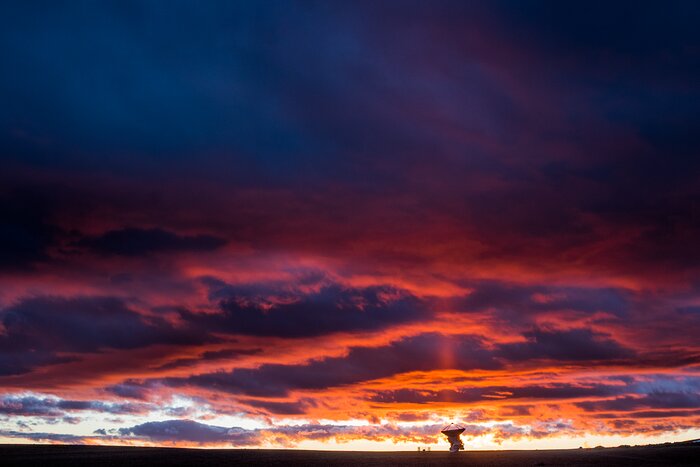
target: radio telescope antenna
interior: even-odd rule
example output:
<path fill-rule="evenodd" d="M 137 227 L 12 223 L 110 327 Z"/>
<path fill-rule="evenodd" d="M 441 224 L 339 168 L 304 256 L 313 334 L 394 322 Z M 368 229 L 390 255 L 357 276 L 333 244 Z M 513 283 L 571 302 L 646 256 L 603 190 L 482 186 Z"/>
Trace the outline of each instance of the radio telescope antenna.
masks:
<path fill-rule="evenodd" d="M 461 425 L 453 423 L 450 423 L 441 430 L 441 433 L 445 435 L 450 443 L 450 452 L 455 453 L 460 450 L 464 450 L 464 445 L 461 439 L 460 440 L 460 435 L 465 431 L 465 427 Z"/>

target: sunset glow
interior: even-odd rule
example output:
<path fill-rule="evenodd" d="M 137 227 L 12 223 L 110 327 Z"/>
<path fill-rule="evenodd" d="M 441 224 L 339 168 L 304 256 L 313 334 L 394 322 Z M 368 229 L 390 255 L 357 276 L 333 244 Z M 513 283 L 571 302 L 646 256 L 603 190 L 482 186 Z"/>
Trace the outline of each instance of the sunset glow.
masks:
<path fill-rule="evenodd" d="M 462 424 L 466 449 L 547 448 L 650 443 L 700 438 L 700 38 L 696 2 L 666 4 L 562 2 L 160 2 L 17 2 L 1 5 L 0 208 L 0 441 L 210 447 L 405 450 L 446 444 L 439 431 L 449 421 Z"/>

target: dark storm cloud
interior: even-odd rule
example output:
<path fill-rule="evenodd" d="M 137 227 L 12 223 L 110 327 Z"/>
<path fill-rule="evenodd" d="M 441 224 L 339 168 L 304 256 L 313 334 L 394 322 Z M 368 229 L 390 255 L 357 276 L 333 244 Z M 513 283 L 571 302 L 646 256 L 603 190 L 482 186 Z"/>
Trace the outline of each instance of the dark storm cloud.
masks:
<path fill-rule="evenodd" d="M 253 348 L 251 349 L 227 349 L 215 351 L 207 351 L 195 358 L 183 358 L 174 360 L 158 367 L 157 370 L 166 370 L 193 366 L 203 362 L 208 362 L 220 360 L 231 360 L 239 358 L 243 356 L 260 354 L 263 350 L 259 348 Z"/>
<path fill-rule="evenodd" d="M 105 390 L 116 395 L 120 397 L 134 399 L 138 399 L 142 400 L 145 399 L 148 393 L 147 389 L 138 385 L 124 383 L 107 387 Z"/>
<path fill-rule="evenodd" d="M 109 386 L 103 389 L 107 392 L 123 398 L 141 400 L 145 400 L 149 397 L 150 390 L 154 388 L 155 384 L 150 384 L 133 380 L 127 380 L 118 384 Z"/>
<path fill-rule="evenodd" d="M 266 413 L 277 415 L 302 415 L 306 414 L 309 408 L 316 405 L 313 399 L 303 398 L 299 400 L 287 402 L 285 402 L 262 400 L 243 400 L 242 402 L 251 407 L 261 409 Z"/>
<path fill-rule="evenodd" d="M 350 288 L 335 284 L 324 286 L 318 292 L 301 293 L 290 290 L 281 292 L 274 286 L 265 289 L 264 285 L 255 287 L 225 288 L 227 292 L 217 291 L 215 296 L 227 293 L 234 295 L 220 301 L 220 313 L 206 315 L 182 312 L 183 318 L 192 323 L 222 332 L 258 336 L 271 336 L 291 338 L 317 336 L 330 333 L 374 330 L 427 318 L 432 315 L 427 303 L 407 292 L 389 286 L 377 286 L 362 288 Z"/>
<path fill-rule="evenodd" d="M 63 443 L 68 444 L 82 444 L 86 442 L 87 437 L 83 436 L 67 434 L 34 432 L 25 432 L 9 430 L 0 430 L 0 436 L 12 438 L 23 439 L 35 441 L 46 441 Z"/>
<path fill-rule="evenodd" d="M 37 367 L 47 365 L 51 365 L 76 361 L 76 358 L 56 355 L 52 349 L 31 349 L 26 347 L 26 343 L 21 344 L 12 344 L 8 338 L 0 338 L 0 348 L 2 348 L 2 355 L 0 355 L 0 376 L 16 375 L 26 373 Z"/>
<path fill-rule="evenodd" d="M 679 417 L 685 418 L 688 417 L 695 417 L 700 416 L 700 407 L 699 409 L 689 410 L 657 410 L 641 411 L 622 414 L 618 413 L 598 414 L 595 415 L 596 418 L 610 418 L 614 419 L 623 416 L 638 419 L 649 419 L 647 418 L 657 419 Z"/>
<path fill-rule="evenodd" d="M 76 242 L 75 245 L 103 254 L 130 256 L 140 257 L 144 255 L 160 252 L 199 251 L 210 251 L 222 247 L 227 242 L 223 239 L 208 235 L 180 235 L 158 228 L 147 229 L 133 228 L 126 228 L 106 232 L 98 236 L 84 238 Z"/>
<path fill-rule="evenodd" d="M 287 395 L 288 391 L 298 389 L 315 390 L 352 384 L 412 371 L 426 371 L 455 368 L 464 370 L 477 369 L 498 369 L 500 365 L 478 337 L 470 336 L 456 337 L 430 333 L 412 337 L 380 347 L 353 347 L 345 357 L 326 358 L 301 365 L 266 364 L 256 369 L 236 369 L 232 371 L 194 375 L 187 378 L 169 378 L 164 381 L 172 386 L 193 385 L 213 390 L 257 396 L 279 397 Z M 452 355 L 452 361 L 446 360 L 446 355 Z"/>
<path fill-rule="evenodd" d="M 621 390 L 620 386 L 597 384 L 587 386 L 560 383 L 543 386 L 527 386 L 523 387 L 493 386 L 434 391 L 428 390 L 404 389 L 385 391 L 376 391 L 369 399 L 374 402 L 391 404 L 398 403 L 406 403 L 423 404 L 440 402 L 463 403 L 470 403 L 517 399 L 536 399 L 553 400 L 592 397 L 599 397 L 619 394 Z"/>
<path fill-rule="evenodd" d="M 118 297 L 42 297 L 26 299 L 0 310 L 0 319 L 6 331 L 0 338 L 0 375 L 13 375 L 25 373 L 36 367 L 76 360 L 78 354 L 93 353 L 105 349 L 133 349 L 156 344 L 183 346 L 216 341 L 215 335 L 225 333 L 263 336 L 300 337 L 318 336 L 330 333 L 375 330 L 432 316 L 425 302 L 403 291 L 389 287 L 345 288 L 338 285 L 327 286 L 316 292 L 289 292 L 294 301 L 270 304 L 264 300 L 274 296 L 279 297 L 279 290 L 274 286 L 260 286 L 255 289 L 260 295 L 239 295 L 221 301 L 219 314 L 203 314 L 180 310 L 181 323 L 176 326 L 157 315 L 145 316 L 133 310 Z M 208 361 L 227 360 L 261 353 L 261 347 L 205 351 L 196 358 L 179 358 L 163 364 L 157 370 L 184 368 Z M 114 386 L 112 390 L 128 395 L 134 388 Z M 137 389 L 132 396 L 141 397 Z"/>
<path fill-rule="evenodd" d="M 131 349 L 156 344 L 186 345 L 202 342 L 201 336 L 176 328 L 161 317 L 146 318 L 130 308 L 120 299 L 111 297 L 78 297 L 72 298 L 42 297 L 27 299 L 0 310 L 0 321 L 4 327 L 4 332 L 0 337 L 0 348 L 2 352 L 0 375 L 10 375 L 24 373 L 39 365 L 66 361 L 65 353 L 90 353 L 105 349 Z"/>
<path fill-rule="evenodd" d="M 241 428 L 228 428 L 200 423 L 190 420 L 168 420 L 170 421 L 149 422 L 128 428 L 122 428 L 118 430 L 119 436 L 126 437 L 143 438 L 154 441 L 187 441 L 197 443 L 220 443 L 225 442 L 240 445 L 250 445 L 256 443 L 258 434 L 255 430 L 248 430 Z"/>
<path fill-rule="evenodd" d="M 648 409 L 696 409 L 700 408 L 700 394 L 696 392 L 669 392 L 658 391 L 638 396 L 627 396 L 609 400 L 597 401 L 589 401 L 577 403 L 578 406 L 587 411 L 619 411 L 623 412 Z"/>
<path fill-rule="evenodd" d="M 635 355 L 633 351 L 624 347 L 607 336 L 595 333 L 588 329 L 576 329 L 559 331 L 536 329 L 524 334 L 528 342 L 521 343 L 503 344 L 498 347 L 497 355 L 511 361 L 525 361 L 539 359 L 549 359 L 559 361 L 586 361 L 628 359 Z"/>
<path fill-rule="evenodd" d="M 477 311 L 496 310 L 514 316 L 531 314 L 550 311 L 571 311 L 589 313 L 601 311 L 624 316 L 627 312 L 633 297 L 630 292 L 622 289 L 583 287 L 562 287 L 543 285 L 527 285 L 517 284 L 500 281 L 478 281 L 465 283 L 466 286 L 473 288 L 469 295 L 461 300 L 455 301 L 455 305 L 465 311 Z"/>
<path fill-rule="evenodd" d="M 32 396 L 3 396 L 0 400 L 0 414 L 15 416 L 61 417 L 67 412 L 82 411 L 93 411 L 110 414 L 133 415 L 143 414 L 153 409 L 153 405 L 138 403 L 111 403 L 99 401 L 75 400 L 69 400 Z"/>

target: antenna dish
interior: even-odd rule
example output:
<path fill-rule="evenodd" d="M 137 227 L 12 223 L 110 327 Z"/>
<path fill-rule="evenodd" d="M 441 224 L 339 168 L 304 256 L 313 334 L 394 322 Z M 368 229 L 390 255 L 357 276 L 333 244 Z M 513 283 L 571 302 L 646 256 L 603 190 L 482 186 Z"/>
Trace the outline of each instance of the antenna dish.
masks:
<path fill-rule="evenodd" d="M 460 450 L 464 450 L 464 445 L 459 436 L 465 431 L 465 427 L 461 425 L 453 423 L 450 423 L 441 430 L 441 433 L 445 435 L 450 443 L 450 452 L 455 453 Z"/>

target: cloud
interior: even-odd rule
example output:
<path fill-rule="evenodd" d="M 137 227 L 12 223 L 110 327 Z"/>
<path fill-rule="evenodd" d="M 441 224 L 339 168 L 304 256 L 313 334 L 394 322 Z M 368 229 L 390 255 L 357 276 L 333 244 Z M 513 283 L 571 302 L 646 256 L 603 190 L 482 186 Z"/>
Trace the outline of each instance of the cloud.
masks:
<path fill-rule="evenodd" d="M 380 347 L 351 347 L 346 356 L 324 358 L 301 364 L 264 364 L 256 368 L 246 368 L 153 380 L 174 388 L 190 386 L 202 388 L 207 391 L 222 391 L 233 394 L 269 398 L 287 397 L 292 391 L 307 390 L 316 391 L 345 386 L 417 371 L 432 371 L 452 369 L 467 371 L 476 369 L 501 370 L 508 364 L 534 361 L 544 359 L 570 363 L 598 361 L 604 364 L 623 361 L 633 356 L 631 352 L 603 336 L 579 329 L 566 331 L 537 330 L 524 334 L 528 339 L 527 343 L 490 346 L 476 336 L 450 335 L 427 333 L 405 338 Z M 551 383 L 542 385 L 489 386 L 448 390 L 402 390 L 380 391 L 369 397 L 370 401 L 388 403 L 428 403 L 433 402 L 470 403 L 508 399 L 533 399 L 550 400 L 601 397 L 620 394 L 620 385 Z M 240 400 L 244 404 L 272 413 L 292 415 L 306 413 L 313 405 L 299 399 L 290 401 L 262 400 Z"/>
<path fill-rule="evenodd" d="M 264 413 L 279 415 L 302 415 L 306 414 L 309 408 L 318 405 L 312 398 L 302 398 L 301 399 L 292 401 L 279 401 L 261 400 L 249 399 L 240 401 L 249 406 L 255 408 L 263 409 Z"/>
<path fill-rule="evenodd" d="M 545 9 L 522 3 L 406 2 L 210 2 L 206 8 L 141 1 L 137 7 L 116 2 L 49 3 L 15 2 L 0 14 L 0 66 L 13 72 L 0 75 L 0 386 L 26 391 L 60 390 L 78 411 L 87 395 L 163 401 L 181 394 L 228 413 L 239 410 L 270 419 L 379 419 L 405 402 L 440 405 L 444 415 L 474 402 L 494 424 L 509 397 L 534 408 L 490 432 L 499 438 L 548 436 L 549 429 L 570 433 L 566 420 L 535 427 L 533 419 L 565 411 L 575 426 L 596 426 L 602 433 L 651 434 L 696 424 L 694 387 L 641 387 L 640 379 L 657 383 L 661 373 L 678 378 L 698 371 L 700 323 L 700 206 L 699 33 L 697 3 L 590 5 L 551 4 Z M 357 436 L 339 420 L 336 427 L 313 424 L 299 431 L 306 436 Z M 4 410 L 60 412 L 51 402 L 14 400 Z M 395 427 L 366 428 L 363 436 L 410 438 L 411 434 Z M 281 430 L 256 434 L 265 440 L 298 436 Z M 207 428 L 169 426 L 184 434 Z M 567 407 L 549 408 L 548 401 L 567 400 Z M 177 406 L 163 412 L 186 416 Z M 93 405 L 106 414 L 114 407 Z"/>
<path fill-rule="evenodd" d="M 398 404 L 409 403 L 413 404 L 444 403 L 464 404 L 477 403 L 492 403 L 514 399 L 537 400 L 560 400 L 593 397 L 598 397 L 619 394 L 621 390 L 619 386 L 599 384 L 585 385 L 579 385 L 563 383 L 553 383 L 548 385 L 526 386 L 498 386 L 470 387 L 457 389 L 433 390 L 403 389 L 384 391 L 376 391 L 369 399 L 374 402 L 389 404 Z"/>
<path fill-rule="evenodd" d="M 239 428 L 228 428 L 200 423 L 190 420 L 170 420 L 157 422 L 148 422 L 128 428 L 122 428 L 118 430 L 119 436 L 138 438 L 145 438 L 152 441 L 163 442 L 161 441 L 177 442 L 186 441 L 201 444 L 231 443 L 237 445 L 251 445 L 258 442 L 256 431 Z"/>
<path fill-rule="evenodd" d="M 316 390 L 353 384 L 413 371 L 428 371 L 453 368 L 465 370 L 482 369 L 497 369 L 501 366 L 484 346 L 482 341 L 474 336 L 451 336 L 432 333 L 427 333 L 403 339 L 382 347 L 352 347 L 345 357 L 324 358 L 300 365 L 266 364 L 254 369 L 241 368 L 230 371 L 195 375 L 185 378 L 168 378 L 163 381 L 171 386 L 192 385 L 216 391 L 255 396 L 282 397 L 287 395 L 290 390 Z"/>
<path fill-rule="evenodd" d="M 548 359 L 564 362 L 607 360 L 629 358 L 633 354 L 613 341 L 600 338 L 588 330 L 552 331 L 537 330 L 526 334 L 530 341 L 520 344 L 502 344 L 490 350 L 478 336 L 460 336 L 426 333 L 396 341 L 386 346 L 374 347 L 352 347 L 346 356 L 321 359 L 298 365 L 266 364 L 254 369 L 238 369 L 228 372 L 219 372 L 196 375 L 185 378 L 169 378 L 164 381 L 171 385 L 195 385 L 214 390 L 258 396 L 284 397 L 291 389 L 316 390 L 353 384 L 414 371 L 431 371 L 449 369 L 465 370 L 484 369 L 498 370 L 503 367 L 503 361 L 518 362 L 540 359 Z"/>
<path fill-rule="evenodd" d="M 119 397 L 131 399 L 144 400 L 146 399 L 149 393 L 149 389 L 147 386 L 140 384 L 134 384 L 127 381 L 119 384 L 108 386 L 104 390 Z"/>
<path fill-rule="evenodd" d="M 77 435 L 56 433 L 36 432 L 24 432 L 9 430 L 0 430 L 0 436 L 11 438 L 23 439 L 35 441 L 45 441 L 62 443 L 67 444 L 85 444 L 89 437 Z"/>
<path fill-rule="evenodd" d="M 108 231 L 98 236 L 86 237 L 76 241 L 74 245 L 102 254 L 135 257 L 163 252 L 182 252 L 186 251 L 197 252 L 211 251 L 222 247 L 228 242 L 224 239 L 209 235 L 195 235 L 191 236 L 181 235 L 159 228 L 144 229 L 130 227 L 126 227 L 121 229 Z"/>
<path fill-rule="evenodd" d="M 303 293 L 288 289 L 282 295 L 274 283 L 267 289 L 261 284 L 254 287 L 229 288 L 215 292 L 215 297 L 227 292 L 233 294 L 220 301 L 220 312 L 203 314 L 182 312 L 183 318 L 192 323 L 222 332 L 245 335 L 293 338 L 318 336 L 335 332 L 348 332 L 374 330 L 427 318 L 431 315 L 428 304 L 407 292 L 391 286 L 347 287 L 336 284 L 323 286 L 320 290 Z"/>
<path fill-rule="evenodd" d="M 68 400 L 50 397 L 24 396 L 6 395 L 0 398 L 0 414 L 18 416 L 63 417 L 67 412 L 84 411 L 91 411 L 109 414 L 136 415 L 142 415 L 155 408 L 150 404 L 118 403 L 108 403 L 100 401 L 82 400 Z"/>
<path fill-rule="evenodd" d="M 696 392 L 676 392 L 657 391 L 639 396 L 627 396 L 613 399 L 598 401 L 586 401 L 575 404 L 584 410 L 593 412 L 604 411 L 617 411 L 626 412 L 647 409 L 700 409 L 700 394 Z"/>
<path fill-rule="evenodd" d="M 539 285 L 525 285 L 493 280 L 483 280 L 464 283 L 473 289 L 467 296 L 460 300 L 455 300 L 455 305 L 466 311 L 480 311 L 497 310 L 509 317 L 516 318 L 520 315 L 527 314 L 534 314 L 552 311 L 569 311 L 587 313 L 591 314 L 600 311 L 608 312 L 617 316 L 625 316 L 629 310 L 631 295 L 628 290 L 605 287 L 586 287 Z"/>
<path fill-rule="evenodd" d="M 0 311 L 0 321 L 5 329 L 0 338 L 0 347 L 2 354 L 0 361 L 0 375 L 9 375 L 25 373 L 37 366 L 65 362 L 74 359 L 63 354 L 93 353 L 105 349 L 132 349 L 156 344 L 189 345 L 203 342 L 202 336 L 177 328 L 164 319 L 157 316 L 145 317 L 128 307 L 121 299 L 113 297 L 39 297 L 25 299 Z"/>
<path fill-rule="evenodd" d="M 523 343 L 502 344 L 498 348 L 498 355 L 511 361 L 525 361 L 539 359 L 547 359 L 561 361 L 588 361 L 626 359 L 634 356 L 634 352 L 624 347 L 607 336 L 595 333 L 588 329 L 554 330 L 536 329 L 523 334 L 527 341 Z"/>
<path fill-rule="evenodd" d="M 203 362 L 208 362 L 222 360 L 228 361 L 240 358 L 242 356 L 249 356 L 258 354 L 262 352 L 262 349 L 258 348 L 252 348 L 244 349 L 226 349 L 214 351 L 207 351 L 194 358 L 180 358 L 164 364 L 156 368 L 156 370 L 167 370 L 194 366 Z"/>

